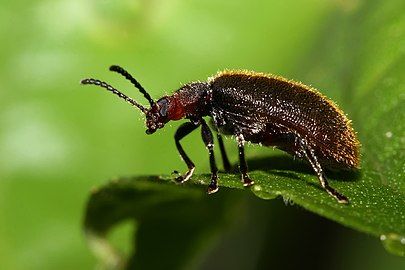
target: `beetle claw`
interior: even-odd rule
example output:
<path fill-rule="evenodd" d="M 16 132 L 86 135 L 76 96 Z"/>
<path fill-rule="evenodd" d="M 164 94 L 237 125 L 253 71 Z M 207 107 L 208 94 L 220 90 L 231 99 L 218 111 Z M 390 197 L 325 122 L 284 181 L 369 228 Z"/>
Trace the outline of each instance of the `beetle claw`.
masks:
<path fill-rule="evenodd" d="M 183 175 L 180 175 L 178 171 L 173 171 L 173 174 L 176 175 L 178 176 L 174 178 L 177 183 L 183 183 L 189 180 L 193 174 L 195 168 L 194 167 L 190 169 Z"/>
<path fill-rule="evenodd" d="M 176 177 L 175 176 L 175 181 L 178 183 L 183 183 L 187 180 L 185 180 L 185 176 L 181 175 L 180 175 Z"/>
<path fill-rule="evenodd" d="M 211 194 L 215 193 L 219 190 L 218 185 L 211 185 L 211 183 L 208 187 L 207 193 L 210 194 Z"/>
<path fill-rule="evenodd" d="M 173 178 L 177 178 L 180 177 L 180 173 L 176 170 L 174 170 L 171 175 L 172 175 Z"/>
<path fill-rule="evenodd" d="M 249 187 L 253 185 L 254 185 L 254 181 L 249 178 L 248 176 L 244 176 L 242 180 L 243 180 L 243 186 L 245 187 Z"/>

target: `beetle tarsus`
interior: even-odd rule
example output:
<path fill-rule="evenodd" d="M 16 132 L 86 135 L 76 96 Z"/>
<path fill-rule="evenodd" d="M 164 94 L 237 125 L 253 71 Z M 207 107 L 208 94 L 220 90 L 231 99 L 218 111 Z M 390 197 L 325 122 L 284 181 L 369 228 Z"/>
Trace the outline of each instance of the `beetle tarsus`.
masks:
<path fill-rule="evenodd" d="M 212 194 L 216 193 L 219 189 L 217 185 L 209 185 L 207 190 L 207 194 Z"/>
<path fill-rule="evenodd" d="M 184 175 L 181 175 L 175 178 L 175 181 L 178 183 L 183 183 L 189 180 L 193 174 L 193 173 L 195 169 L 195 167 L 190 168 Z"/>
<path fill-rule="evenodd" d="M 348 198 L 334 189 L 328 185 L 328 186 L 325 187 L 325 190 L 332 196 L 340 203 L 344 204 L 348 204 L 349 202 Z"/>
<path fill-rule="evenodd" d="M 245 187 L 249 187 L 253 185 L 254 185 L 254 181 L 251 179 L 250 178 L 247 174 L 242 174 L 242 178 L 243 186 Z"/>
<path fill-rule="evenodd" d="M 217 181 L 217 175 L 212 174 L 211 181 L 208 187 L 207 192 L 208 194 L 212 194 L 217 192 L 219 189 Z"/>

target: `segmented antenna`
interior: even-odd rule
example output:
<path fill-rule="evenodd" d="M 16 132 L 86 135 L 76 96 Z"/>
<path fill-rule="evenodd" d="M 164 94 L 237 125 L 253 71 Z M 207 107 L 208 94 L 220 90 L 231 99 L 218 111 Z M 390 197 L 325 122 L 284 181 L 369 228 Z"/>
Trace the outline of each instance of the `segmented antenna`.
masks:
<path fill-rule="evenodd" d="M 147 99 L 151 106 L 155 103 L 151 97 L 138 81 L 124 69 L 121 67 L 117 65 L 113 65 L 108 69 L 111 71 L 117 72 L 123 76 L 133 84 L 144 96 Z"/>
<path fill-rule="evenodd" d="M 82 80 L 81 79 L 81 84 L 87 85 L 89 84 L 96 85 L 102 87 L 115 94 L 126 101 L 133 106 L 137 107 L 138 108 L 144 113 L 146 114 L 147 113 L 147 109 L 146 109 L 141 105 L 136 102 L 136 101 L 122 93 L 110 85 L 105 82 L 95 79 L 91 78 L 87 78 Z"/>

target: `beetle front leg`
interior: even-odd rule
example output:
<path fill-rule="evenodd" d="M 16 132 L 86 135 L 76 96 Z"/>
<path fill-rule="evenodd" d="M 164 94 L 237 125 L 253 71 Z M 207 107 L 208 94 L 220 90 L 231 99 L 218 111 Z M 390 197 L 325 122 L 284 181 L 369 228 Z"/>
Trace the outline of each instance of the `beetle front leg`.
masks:
<path fill-rule="evenodd" d="M 244 135 L 240 134 L 236 136 L 236 138 L 238 143 L 239 155 L 239 163 L 240 163 L 239 167 L 242 179 L 243 184 L 245 187 L 252 186 L 254 183 L 255 182 L 249 178 L 247 171 L 248 171 L 248 167 L 245 159 L 244 146 L 245 141 L 243 136 Z"/>
<path fill-rule="evenodd" d="M 186 164 L 188 168 L 188 171 L 183 175 L 176 177 L 176 181 L 181 183 L 185 182 L 190 179 L 195 169 L 195 165 L 187 155 L 182 147 L 180 143 L 180 140 L 189 134 L 197 128 L 199 126 L 189 122 L 182 124 L 177 130 L 175 134 L 175 140 L 176 146 L 181 157 Z"/>
<path fill-rule="evenodd" d="M 211 173 L 211 181 L 208 187 L 208 189 L 207 193 L 210 194 L 214 193 L 218 191 L 218 185 L 217 181 L 218 177 L 218 171 L 215 160 L 214 151 L 213 152 L 214 145 L 214 141 L 212 133 L 205 121 L 203 118 L 201 121 L 201 134 L 205 145 L 209 152 L 210 165 Z"/>
<path fill-rule="evenodd" d="M 320 164 L 317 159 L 316 155 L 314 153 L 313 149 L 308 145 L 304 139 L 297 139 L 299 140 L 299 144 L 304 155 L 307 159 L 311 165 L 317 175 L 321 185 L 326 191 L 340 203 L 346 204 L 350 202 L 349 201 L 347 197 L 341 194 L 330 186 L 328 182 L 325 174 Z"/>

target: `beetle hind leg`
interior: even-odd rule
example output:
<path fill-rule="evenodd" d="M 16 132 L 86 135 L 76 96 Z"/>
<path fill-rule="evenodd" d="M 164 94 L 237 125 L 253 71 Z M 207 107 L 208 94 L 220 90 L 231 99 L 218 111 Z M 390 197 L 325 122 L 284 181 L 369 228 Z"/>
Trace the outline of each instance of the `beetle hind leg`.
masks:
<path fill-rule="evenodd" d="M 344 204 L 348 204 L 349 202 L 348 198 L 330 186 L 328 182 L 325 174 L 319 162 L 318 161 L 313 149 L 311 149 L 310 145 L 309 147 L 305 140 L 301 139 L 299 139 L 299 144 L 303 154 L 309 162 L 317 175 L 321 185 L 327 192 L 327 193 L 333 197 L 340 203 Z"/>
<path fill-rule="evenodd" d="M 244 187 L 248 187 L 253 185 L 255 183 L 254 182 L 249 176 L 247 170 L 248 172 L 248 168 L 247 163 L 245 159 L 244 146 L 245 141 L 243 136 L 244 135 L 240 134 L 236 136 L 238 144 L 239 156 L 240 165 L 239 166 L 240 171 L 243 184 Z"/>

